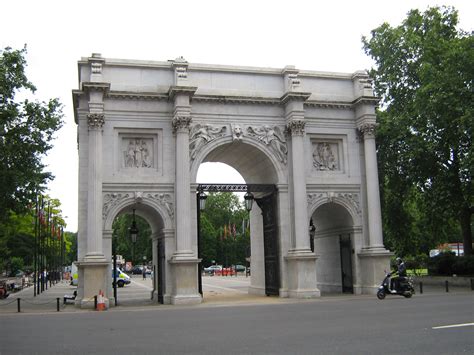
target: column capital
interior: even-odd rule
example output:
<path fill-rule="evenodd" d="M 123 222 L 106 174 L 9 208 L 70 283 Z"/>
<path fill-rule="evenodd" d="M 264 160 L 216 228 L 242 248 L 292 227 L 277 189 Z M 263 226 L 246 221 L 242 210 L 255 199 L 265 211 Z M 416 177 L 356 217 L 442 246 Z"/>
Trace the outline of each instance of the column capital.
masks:
<path fill-rule="evenodd" d="M 306 122 L 304 119 L 293 119 L 288 122 L 286 126 L 287 131 L 293 136 L 303 136 L 305 132 L 304 130 Z"/>
<path fill-rule="evenodd" d="M 189 115 L 175 115 L 172 121 L 173 131 L 174 133 L 179 132 L 184 132 L 188 133 L 189 132 L 190 124 L 193 118 Z"/>
<path fill-rule="evenodd" d="M 363 134 L 364 138 L 374 138 L 375 136 L 375 132 L 378 125 L 376 122 L 366 122 L 359 124 L 357 128 Z"/>
<path fill-rule="evenodd" d="M 103 126 L 105 122 L 105 118 L 103 113 L 88 113 L 87 116 L 88 125 L 89 129 L 101 129 Z"/>

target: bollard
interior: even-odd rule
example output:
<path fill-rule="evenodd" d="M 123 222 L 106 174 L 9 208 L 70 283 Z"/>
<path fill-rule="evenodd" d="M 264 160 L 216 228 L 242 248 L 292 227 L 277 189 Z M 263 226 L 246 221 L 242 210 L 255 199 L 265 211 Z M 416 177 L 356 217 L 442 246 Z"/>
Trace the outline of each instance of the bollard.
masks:
<path fill-rule="evenodd" d="M 95 295 L 94 298 L 94 309 L 97 310 L 97 295 Z"/>
<path fill-rule="evenodd" d="M 19 314 L 21 311 L 21 305 L 20 307 L 21 298 L 18 298 L 17 301 L 17 308 Z"/>
<path fill-rule="evenodd" d="M 446 292 L 449 292 L 449 283 L 446 279 L 445 284 Z"/>
<path fill-rule="evenodd" d="M 57 312 L 61 311 L 60 310 L 60 299 L 58 296 L 57 301 Z"/>
<path fill-rule="evenodd" d="M 474 279 L 470 279 L 471 286 L 471 290 L 473 290 L 474 292 Z"/>
<path fill-rule="evenodd" d="M 419 285 L 420 287 L 420 294 L 423 294 L 423 284 L 421 281 Z"/>

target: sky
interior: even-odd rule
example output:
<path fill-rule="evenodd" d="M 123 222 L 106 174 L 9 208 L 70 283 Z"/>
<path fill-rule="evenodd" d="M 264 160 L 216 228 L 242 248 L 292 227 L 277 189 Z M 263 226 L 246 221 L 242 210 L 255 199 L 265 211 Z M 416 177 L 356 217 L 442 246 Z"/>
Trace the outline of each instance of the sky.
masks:
<path fill-rule="evenodd" d="M 94 53 L 101 53 L 104 58 L 134 59 L 164 61 L 182 56 L 190 63 L 199 63 L 280 68 L 293 64 L 297 69 L 348 73 L 371 68 L 372 62 L 362 51 L 361 36 L 370 36 L 370 31 L 386 21 L 395 27 L 403 20 L 410 9 L 426 10 L 428 6 L 445 5 L 454 6 L 459 12 L 461 29 L 472 31 L 474 22 L 474 1 L 378 0 L 341 1 L 295 0 L 288 1 L 270 0 L 199 0 L 160 1 L 84 0 L 77 2 L 61 0 L 3 0 L 0 24 L 0 48 L 11 47 L 18 50 L 27 44 L 27 77 L 38 89 L 35 96 L 40 101 L 56 97 L 63 103 L 64 125 L 57 133 L 53 148 L 43 162 L 56 178 L 48 186 L 48 192 L 51 197 L 60 199 L 68 231 L 77 231 L 77 205 L 78 161 L 75 124 L 72 103 L 72 90 L 78 88 L 77 61 Z M 211 164 L 199 171 L 198 182 L 243 183 L 239 173 Z"/>

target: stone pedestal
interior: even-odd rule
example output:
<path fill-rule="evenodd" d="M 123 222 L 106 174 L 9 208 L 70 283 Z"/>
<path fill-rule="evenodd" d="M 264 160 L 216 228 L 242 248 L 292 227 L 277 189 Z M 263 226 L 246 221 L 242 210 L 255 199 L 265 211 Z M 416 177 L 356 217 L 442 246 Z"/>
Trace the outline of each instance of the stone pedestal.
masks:
<path fill-rule="evenodd" d="M 360 262 L 360 267 L 361 283 L 360 292 L 363 294 L 376 294 L 377 290 L 385 276 L 386 272 L 390 271 L 390 259 L 394 254 L 386 250 L 362 249 L 358 255 Z"/>
<path fill-rule="evenodd" d="M 171 296 L 171 304 L 198 304 L 202 302 L 202 298 L 199 292 L 198 287 L 197 276 L 199 259 L 190 259 L 186 260 L 181 259 L 177 260 L 171 260 L 170 263 L 173 270 L 173 293 Z"/>
<path fill-rule="evenodd" d="M 108 279 L 109 262 L 105 261 L 103 262 L 84 262 L 78 263 L 78 267 L 82 270 L 84 286 L 83 287 L 83 295 L 79 301 L 79 305 L 81 308 L 94 309 L 94 296 L 98 296 L 100 291 L 104 291 L 106 308 L 108 309 L 110 303 L 106 294 L 108 289 L 106 282 Z"/>
<path fill-rule="evenodd" d="M 316 287 L 317 282 L 315 270 L 316 268 L 316 261 L 317 257 L 314 253 L 305 251 L 291 251 L 286 258 L 288 265 L 288 297 L 293 298 L 313 298 L 320 297 L 320 290 Z"/>

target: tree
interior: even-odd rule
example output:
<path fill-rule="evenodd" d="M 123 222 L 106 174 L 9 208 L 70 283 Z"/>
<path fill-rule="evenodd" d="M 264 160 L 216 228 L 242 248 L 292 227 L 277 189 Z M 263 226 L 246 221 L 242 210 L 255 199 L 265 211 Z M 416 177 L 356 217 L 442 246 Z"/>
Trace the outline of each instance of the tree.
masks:
<path fill-rule="evenodd" d="M 25 212 L 29 203 L 35 200 L 38 191 L 42 191 L 46 183 L 54 177 L 50 173 L 44 171 L 45 166 L 40 160 L 52 147 L 53 134 L 62 126 L 62 107 L 57 99 L 52 99 L 47 102 L 39 102 L 26 99 L 16 102 L 15 97 L 17 93 L 34 93 L 36 88 L 27 78 L 25 74 L 26 60 L 26 47 L 21 50 L 13 50 L 8 47 L 0 51 L 0 222 L 8 216 L 8 210 L 19 213 Z"/>
<path fill-rule="evenodd" d="M 472 34 L 457 29 L 458 19 L 457 11 L 448 7 L 433 7 L 422 13 L 417 10 L 411 10 L 400 26 L 392 27 L 386 23 L 373 30 L 370 38 L 363 38 L 364 51 L 374 59 L 375 66 L 370 73 L 374 79 L 375 93 L 382 98 L 382 109 L 378 113 L 379 129 L 377 138 L 380 164 L 381 187 L 385 199 L 389 193 L 396 196 L 389 205 L 404 204 L 413 193 L 422 202 L 416 207 L 424 207 L 422 214 L 426 217 L 432 212 L 436 217 L 430 219 L 438 229 L 455 217 L 462 232 L 465 254 L 472 254 L 472 239 L 471 220 L 473 212 L 472 176 L 474 166 L 472 140 L 472 130 L 474 126 L 473 91 L 474 69 L 474 40 Z M 395 220 L 401 216 L 401 223 L 410 215 L 408 205 L 397 210 L 405 213 L 404 217 L 400 215 L 389 215 Z"/>

